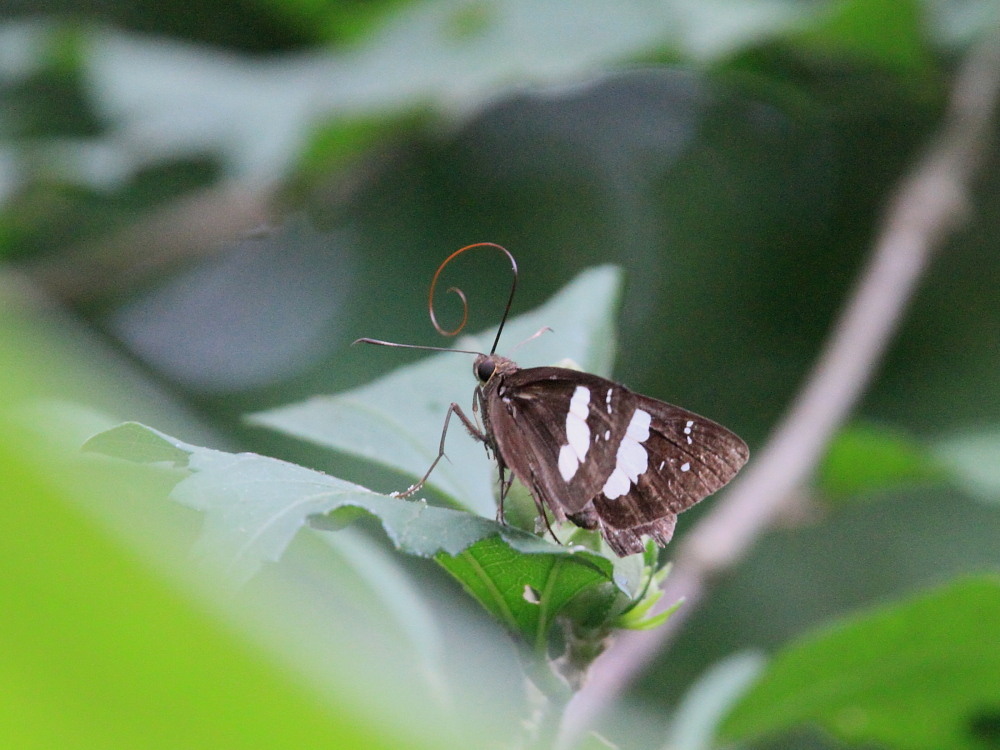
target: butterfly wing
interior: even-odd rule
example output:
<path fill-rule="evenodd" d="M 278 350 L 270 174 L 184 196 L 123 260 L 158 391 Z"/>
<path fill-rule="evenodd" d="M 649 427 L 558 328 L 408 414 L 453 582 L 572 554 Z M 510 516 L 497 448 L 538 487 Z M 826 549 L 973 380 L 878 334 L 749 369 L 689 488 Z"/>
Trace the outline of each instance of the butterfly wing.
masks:
<path fill-rule="evenodd" d="M 678 514 L 728 483 L 748 459 L 748 448 L 738 436 L 712 421 L 681 408 L 630 391 L 623 386 L 597 376 L 566 369 L 542 367 L 513 371 L 487 393 L 486 406 L 497 450 L 518 479 L 561 520 L 568 518 L 584 528 L 598 529 L 618 555 L 642 551 L 644 534 L 662 545 L 670 541 Z"/>
<path fill-rule="evenodd" d="M 608 446 L 618 444 L 624 435 L 625 427 L 618 415 L 634 408 L 635 394 L 604 378 L 563 368 L 541 367 L 515 370 L 487 394 L 486 405 L 496 446 L 505 463 L 525 486 L 552 510 L 559 520 L 583 510 L 605 482 L 610 471 L 608 456 L 612 454 Z"/>

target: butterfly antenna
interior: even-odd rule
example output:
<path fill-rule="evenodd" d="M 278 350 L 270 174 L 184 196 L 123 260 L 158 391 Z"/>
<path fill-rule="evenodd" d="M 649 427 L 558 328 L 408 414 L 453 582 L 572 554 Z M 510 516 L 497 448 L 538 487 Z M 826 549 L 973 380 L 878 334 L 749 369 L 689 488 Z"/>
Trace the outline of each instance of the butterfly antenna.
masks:
<path fill-rule="evenodd" d="M 543 327 L 530 336 L 519 343 L 511 349 L 511 352 L 517 351 L 518 349 L 535 339 L 546 333 L 553 332 L 552 328 L 548 326 L 543 326 Z"/>
<path fill-rule="evenodd" d="M 468 304 L 466 296 L 460 288 L 450 287 L 447 291 L 455 293 L 461 300 L 463 309 L 462 320 L 458 326 L 451 330 L 445 329 L 438 323 L 434 308 L 434 297 L 438 279 L 442 271 L 450 262 L 463 253 L 471 249 L 479 247 L 492 247 L 504 253 L 511 262 L 512 280 L 509 296 L 492 346 L 490 350 L 491 355 L 495 352 L 512 305 L 518 278 L 518 270 L 516 262 L 511 253 L 501 245 L 490 242 L 481 242 L 468 245 L 452 253 L 440 264 L 433 277 L 429 288 L 428 309 L 432 324 L 437 332 L 445 336 L 455 336 L 465 327 L 468 317 Z"/>
<path fill-rule="evenodd" d="M 356 340 L 352 342 L 352 346 L 359 343 L 401 348 L 418 349 L 423 350 L 449 352 L 476 354 L 480 354 L 481 352 L 469 350 L 459 350 L 451 348 L 419 345 L 405 344 L 364 337 Z"/>

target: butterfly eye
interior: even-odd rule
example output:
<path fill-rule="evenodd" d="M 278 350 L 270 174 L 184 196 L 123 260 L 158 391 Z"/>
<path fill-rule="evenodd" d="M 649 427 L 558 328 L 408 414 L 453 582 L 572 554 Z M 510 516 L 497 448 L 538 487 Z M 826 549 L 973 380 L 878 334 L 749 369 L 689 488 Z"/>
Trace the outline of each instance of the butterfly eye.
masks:
<path fill-rule="evenodd" d="M 476 365 L 476 374 L 478 379 L 483 383 L 487 382 L 494 373 L 496 369 L 496 364 L 492 359 L 488 358 L 483 360 Z"/>

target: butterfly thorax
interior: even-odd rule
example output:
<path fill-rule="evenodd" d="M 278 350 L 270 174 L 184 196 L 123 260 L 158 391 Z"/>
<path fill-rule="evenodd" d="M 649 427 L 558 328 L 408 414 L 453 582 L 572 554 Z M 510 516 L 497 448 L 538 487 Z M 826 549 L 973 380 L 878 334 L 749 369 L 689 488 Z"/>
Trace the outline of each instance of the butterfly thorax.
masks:
<path fill-rule="evenodd" d="M 519 366 L 511 359 L 497 355 L 479 354 L 473 362 L 473 371 L 479 383 L 476 389 L 474 400 L 474 410 L 479 413 L 484 425 L 485 442 L 489 450 L 498 460 L 503 472 L 505 465 L 490 420 L 489 410 L 487 405 L 491 398 L 502 397 L 504 388 L 503 382 L 506 377 L 520 370 Z"/>

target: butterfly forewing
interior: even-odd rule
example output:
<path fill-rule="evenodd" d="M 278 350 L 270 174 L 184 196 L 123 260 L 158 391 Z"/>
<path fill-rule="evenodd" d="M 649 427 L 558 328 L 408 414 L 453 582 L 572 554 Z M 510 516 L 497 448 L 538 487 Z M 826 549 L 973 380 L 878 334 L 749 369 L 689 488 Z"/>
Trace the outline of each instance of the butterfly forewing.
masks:
<path fill-rule="evenodd" d="M 632 409 L 635 397 L 631 392 L 597 376 L 561 368 L 543 367 L 518 370 L 486 392 L 491 427 L 498 449 L 506 464 L 529 489 L 540 492 L 543 500 L 562 519 L 562 513 L 574 514 L 585 507 L 604 484 L 608 474 L 606 453 L 621 441 L 628 424 L 615 417 L 624 411 Z"/>
<path fill-rule="evenodd" d="M 639 407 L 649 411 L 653 417 L 649 445 L 650 455 L 659 458 L 651 466 L 669 485 L 657 488 L 678 501 L 670 509 L 680 512 L 720 489 L 731 480 L 748 459 L 749 452 L 745 442 L 729 430 L 710 420 L 676 406 L 645 396 L 638 396 Z"/>
<path fill-rule="evenodd" d="M 613 499 L 601 494 L 594 498 L 594 506 L 602 535 L 619 555 L 636 553 L 643 549 L 642 535 L 650 535 L 661 545 L 668 543 L 672 537 L 677 515 L 727 484 L 748 459 L 748 450 L 744 442 L 730 431 L 711 421 L 675 406 L 643 396 L 638 396 L 638 408 L 648 411 L 652 416 L 649 439 L 644 443 L 648 450 L 650 465 L 625 494 Z"/>

